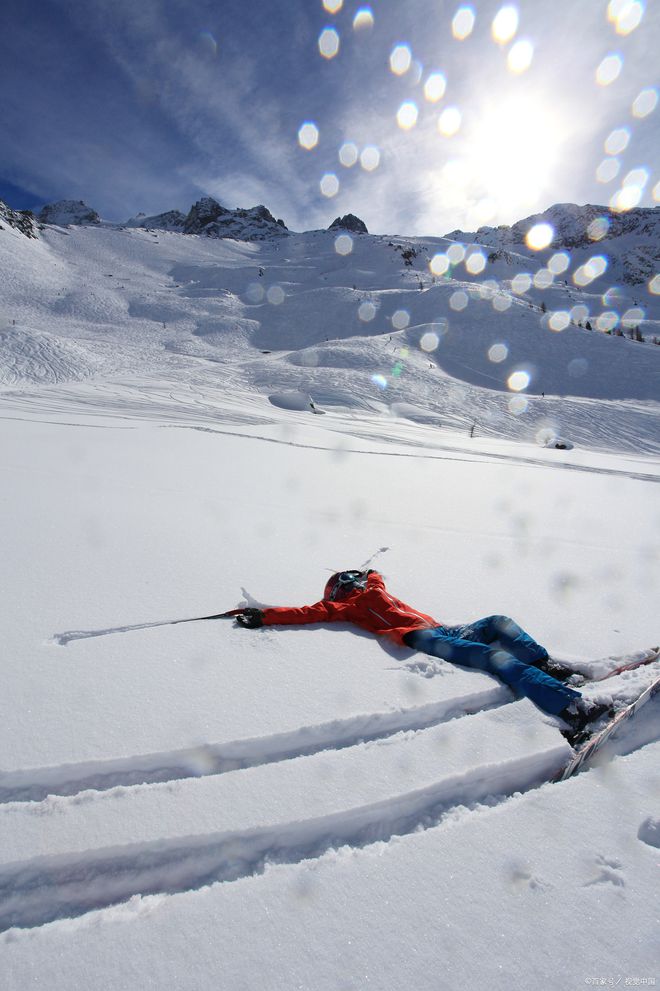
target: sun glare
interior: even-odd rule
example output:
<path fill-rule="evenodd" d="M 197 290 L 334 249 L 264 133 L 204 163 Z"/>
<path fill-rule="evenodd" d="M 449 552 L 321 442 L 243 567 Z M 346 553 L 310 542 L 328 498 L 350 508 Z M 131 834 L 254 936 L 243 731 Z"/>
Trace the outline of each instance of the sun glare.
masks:
<path fill-rule="evenodd" d="M 535 204 L 541 192 L 548 186 L 557 163 L 561 134 L 559 122 L 555 115 L 532 101 L 519 98 L 485 110 L 478 123 L 466 136 L 467 158 L 467 174 L 479 191 L 483 200 L 496 206 L 506 206 L 507 212 L 522 210 Z"/>

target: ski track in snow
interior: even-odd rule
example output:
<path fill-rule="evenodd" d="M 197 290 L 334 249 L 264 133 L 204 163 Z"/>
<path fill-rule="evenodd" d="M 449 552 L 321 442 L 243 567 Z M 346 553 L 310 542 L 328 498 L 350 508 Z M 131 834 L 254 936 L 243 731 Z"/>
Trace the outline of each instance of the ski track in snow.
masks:
<path fill-rule="evenodd" d="M 116 848 L 90 850 L 82 854 L 49 856 L 0 868 L 0 933 L 14 927 L 30 929 L 64 917 L 69 918 L 125 901 L 137 894 L 173 894 L 261 873 L 267 864 L 291 864 L 320 857 L 330 849 L 348 845 L 357 848 L 437 825 L 445 813 L 459 806 L 474 810 L 485 803 L 490 806 L 546 782 L 549 773 L 562 761 L 563 750 L 559 743 L 555 751 L 522 755 L 499 764 L 489 764 L 454 775 L 428 787 L 398 794 L 390 799 L 341 812 L 273 827 L 190 837 L 180 841 L 165 840 Z"/>
<path fill-rule="evenodd" d="M 90 789 L 101 791 L 116 787 L 169 781 L 219 774 L 305 756 L 329 749 L 342 749 L 402 732 L 426 728 L 463 716 L 505 704 L 510 700 L 509 692 L 501 686 L 494 685 L 491 689 L 463 698 L 452 698 L 401 711 L 372 713 L 302 728 L 288 733 L 155 754 L 140 755 L 121 759 L 0 773 L 0 803 L 41 801 L 49 795 L 71 796 Z"/>
<path fill-rule="evenodd" d="M 504 804 L 513 796 L 547 785 L 550 777 L 566 759 L 560 742 L 555 747 L 465 769 L 427 786 L 344 811 L 262 827 L 168 839 L 47 856 L 6 864 L 0 868 L 0 934 L 15 928 L 35 928 L 63 918 L 73 918 L 127 901 L 137 895 L 177 894 L 262 873 L 269 864 L 292 864 L 319 858 L 332 849 L 347 846 L 356 849 L 439 825 L 447 814 L 460 808 L 462 815 L 478 814 L 480 808 Z M 415 732 L 458 716 L 462 719 L 502 704 L 481 694 L 459 702 L 454 698 L 451 710 L 441 712 L 443 703 L 421 707 L 406 714 L 380 714 L 300 730 L 293 734 L 141 758 L 21 772 L 14 775 L 14 788 L 2 788 L 3 801 L 36 802 L 50 783 L 62 795 L 75 795 L 84 788 L 140 788 L 141 783 L 169 781 L 181 777 L 218 774 L 274 761 L 294 760 L 329 748 L 349 747 L 408 729 Z M 598 756 L 597 765 L 660 739 L 660 702 L 654 702 Z M 623 883 L 606 865 L 589 884 Z"/>

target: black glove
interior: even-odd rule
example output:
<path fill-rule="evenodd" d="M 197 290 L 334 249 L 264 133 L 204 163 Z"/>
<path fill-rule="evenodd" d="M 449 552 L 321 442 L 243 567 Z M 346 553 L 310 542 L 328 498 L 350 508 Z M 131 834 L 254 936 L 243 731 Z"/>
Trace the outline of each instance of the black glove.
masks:
<path fill-rule="evenodd" d="M 245 608 L 235 617 L 238 624 L 244 627 L 253 629 L 263 626 L 263 614 L 261 610 L 256 608 Z"/>

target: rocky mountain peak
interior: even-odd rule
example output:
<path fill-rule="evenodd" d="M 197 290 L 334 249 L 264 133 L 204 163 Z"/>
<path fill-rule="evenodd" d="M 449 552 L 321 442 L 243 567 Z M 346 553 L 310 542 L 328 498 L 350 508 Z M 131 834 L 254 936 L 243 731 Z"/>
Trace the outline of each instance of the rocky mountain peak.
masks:
<path fill-rule="evenodd" d="M 94 225 L 100 223 L 100 218 L 97 212 L 86 205 L 83 201 L 61 200 L 43 207 L 37 217 L 42 223 L 60 226 L 77 225 Z"/>
<path fill-rule="evenodd" d="M 364 222 L 359 218 L 352 214 L 348 214 L 341 217 L 337 217 L 330 225 L 328 230 L 346 230 L 355 233 L 361 233 L 368 234 L 368 230 Z"/>
<path fill-rule="evenodd" d="M 30 238 L 36 238 L 38 235 L 38 225 L 31 211 L 27 210 L 15 211 L 0 199 L 0 231 L 4 224 L 16 230 Z"/>

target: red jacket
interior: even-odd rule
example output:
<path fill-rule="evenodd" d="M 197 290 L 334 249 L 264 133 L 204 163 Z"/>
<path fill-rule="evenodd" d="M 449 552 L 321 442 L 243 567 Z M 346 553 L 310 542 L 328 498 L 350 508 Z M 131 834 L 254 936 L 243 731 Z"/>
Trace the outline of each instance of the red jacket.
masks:
<path fill-rule="evenodd" d="M 378 635 L 387 636 L 402 645 L 405 634 L 417 629 L 432 628 L 441 625 L 438 621 L 404 603 L 387 592 L 383 577 L 373 570 L 369 575 L 365 590 L 355 590 L 341 601 L 322 600 L 312 605 L 295 608 L 283 607 L 266 608 L 262 611 L 263 625 L 292 625 L 331 622 L 349 622 Z"/>

